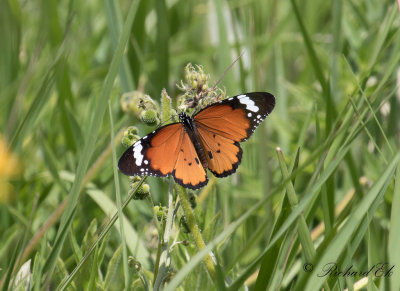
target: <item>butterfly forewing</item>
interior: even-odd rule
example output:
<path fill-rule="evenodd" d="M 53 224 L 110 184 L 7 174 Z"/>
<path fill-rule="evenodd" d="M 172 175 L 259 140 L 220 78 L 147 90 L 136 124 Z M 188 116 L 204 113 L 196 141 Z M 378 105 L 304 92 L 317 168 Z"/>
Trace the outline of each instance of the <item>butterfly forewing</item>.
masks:
<path fill-rule="evenodd" d="M 239 142 L 247 140 L 251 135 L 255 129 L 269 114 L 273 109 L 275 105 L 275 97 L 269 93 L 263 92 L 256 92 L 241 95 L 226 99 L 219 103 L 213 104 L 200 111 L 194 117 L 205 152 L 209 166 L 209 170 L 217 177 L 225 177 L 235 172 L 241 160 L 242 154 L 242 150 L 240 147 Z"/>
<path fill-rule="evenodd" d="M 194 116 L 195 121 L 203 126 L 208 128 L 215 133 L 231 139 L 235 141 L 244 141 L 248 139 L 260 123 L 268 116 L 275 106 L 275 98 L 273 95 L 266 92 L 253 92 L 232 97 L 206 107 Z"/>
<path fill-rule="evenodd" d="M 182 125 L 179 123 L 174 123 L 160 128 L 137 141 L 134 145 L 127 149 L 120 159 L 118 165 L 121 172 L 129 176 L 144 175 L 148 175 L 165 177 L 173 172 L 177 158 L 184 131 Z"/>
<path fill-rule="evenodd" d="M 188 135 L 185 131 L 181 123 L 175 123 L 160 128 L 139 140 L 124 153 L 120 159 L 118 166 L 121 172 L 130 176 L 141 176 L 145 175 L 165 177 L 165 176 L 172 175 L 177 183 L 185 187 L 193 189 L 197 189 L 203 186 L 207 183 L 207 178 L 206 173 L 202 166 L 192 143 Z"/>

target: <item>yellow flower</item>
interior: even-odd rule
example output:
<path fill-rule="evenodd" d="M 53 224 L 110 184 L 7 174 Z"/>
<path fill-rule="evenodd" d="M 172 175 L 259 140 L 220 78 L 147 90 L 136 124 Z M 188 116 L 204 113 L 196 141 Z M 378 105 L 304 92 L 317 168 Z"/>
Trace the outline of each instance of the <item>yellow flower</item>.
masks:
<path fill-rule="evenodd" d="M 6 204 L 12 202 L 12 198 L 13 186 L 8 181 L 17 175 L 19 171 L 18 159 L 9 151 L 8 146 L 5 140 L 0 136 L 0 203 Z"/>

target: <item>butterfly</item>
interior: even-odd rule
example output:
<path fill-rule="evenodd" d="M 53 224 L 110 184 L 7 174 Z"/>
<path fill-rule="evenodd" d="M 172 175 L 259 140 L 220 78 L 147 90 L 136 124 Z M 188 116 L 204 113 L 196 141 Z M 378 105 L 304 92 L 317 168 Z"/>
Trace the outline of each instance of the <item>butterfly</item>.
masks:
<path fill-rule="evenodd" d="M 142 176 L 146 175 L 164 177 L 171 175 L 178 184 L 194 190 L 202 187 L 208 183 L 207 168 L 215 177 L 225 177 L 234 173 L 241 161 L 242 155 L 242 150 L 239 143 L 247 140 L 258 126 L 271 112 L 275 105 L 275 98 L 272 94 L 265 92 L 252 92 L 232 97 L 207 106 L 198 112 L 191 116 L 183 112 L 179 114 L 179 122 L 166 125 L 159 128 L 140 139 L 124 152 L 119 161 L 118 166 L 120 171 L 129 176 Z"/>

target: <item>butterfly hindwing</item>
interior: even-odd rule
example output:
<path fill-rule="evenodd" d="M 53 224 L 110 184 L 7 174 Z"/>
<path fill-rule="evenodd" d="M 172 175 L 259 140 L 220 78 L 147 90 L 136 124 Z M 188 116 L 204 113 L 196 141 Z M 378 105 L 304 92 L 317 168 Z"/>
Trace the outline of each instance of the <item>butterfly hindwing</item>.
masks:
<path fill-rule="evenodd" d="M 208 183 L 207 175 L 205 170 L 202 165 L 191 140 L 188 134 L 184 132 L 182 141 L 174 169 L 173 175 L 176 182 L 181 185 L 188 188 L 193 189 L 197 189 L 202 187 Z"/>
<path fill-rule="evenodd" d="M 225 177 L 235 172 L 237 168 L 240 163 L 242 156 L 242 150 L 238 142 L 232 140 L 224 137 L 224 136 L 216 134 L 205 129 L 200 126 L 199 125 L 198 130 L 200 137 L 201 142 L 203 146 L 208 164 L 208 169 L 217 177 Z"/>

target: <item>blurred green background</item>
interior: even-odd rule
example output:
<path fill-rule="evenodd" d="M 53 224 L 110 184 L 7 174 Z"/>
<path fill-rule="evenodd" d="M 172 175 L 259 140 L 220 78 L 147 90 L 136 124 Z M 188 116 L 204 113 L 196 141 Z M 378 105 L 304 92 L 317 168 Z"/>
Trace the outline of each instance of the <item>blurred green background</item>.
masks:
<path fill-rule="evenodd" d="M 116 160 L 125 149 L 120 144 L 121 134 L 127 126 L 136 125 L 142 136 L 154 129 L 123 112 L 120 103 L 122 94 L 134 91 L 144 92 L 159 103 L 162 89 L 166 89 L 175 104 L 180 92 L 176 86 L 183 78 L 186 63 L 201 65 L 210 76 L 210 87 L 221 77 L 226 69 L 239 54 L 245 53 L 223 78 L 219 86 L 230 96 L 253 91 L 267 91 L 276 95 L 276 108 L 247 143 L 242 144 L 244 155 L 237 173 L 227 178 L 212 180 L 208 186 L 196 192 L 194 214 L 206 245 L 212 246 L 216 269 L 214 278 L 202 262 L 207 252 L 200 252 L 180 222 L 183 212 L 174 193 L 174 205 L 178 209 L 169 241 L 171 262 L 156 286 L 184 290 L 226 289 L 235 290 L 324 290 L 362 290 L 400 290 L 400 231 L 399 109 L 400 97 L 400 23 L 398 2 L 377 0 L 351 1 L 294 0 L 288 1 L 222 1 L 163 1 L 101 1 L 1 0 L 0 5 L 0 223 L 0 283 L 2 289 L 41 290 L 123 290 L 152 288 L 154 272 L 160 266 L 157 253 L 161 250 L 153 210 L 154 205 L 168 206 L 169 179 L 148 178 L 152 200 L 131 201 L 124 210 L 124 235 L 120 235 L 118 222 L 109 228 L 119 200 L 125 201 L 129 190 L 129 178 L 115 172 L 112 144 L 116 145 Z M 385 270 L 395 265 L 391 275 L 379 276 L 373 271 L 363 280 L 364 275 L 319 276 L 333 261 L 342 272 L 352 264 L 353 271 L 366 271 L 386 261 Z M 88 258 L 84 257 L 94 242 L 97 246 Z M 312 263 L 315 269 L 311 272 L 304 263 Z"/>

